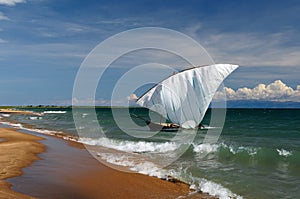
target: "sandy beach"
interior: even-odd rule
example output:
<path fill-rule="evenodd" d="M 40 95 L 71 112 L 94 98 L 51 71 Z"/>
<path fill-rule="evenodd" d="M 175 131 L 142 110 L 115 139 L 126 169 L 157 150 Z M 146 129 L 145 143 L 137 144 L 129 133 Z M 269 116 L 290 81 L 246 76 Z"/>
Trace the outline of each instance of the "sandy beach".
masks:
<path fill-rule="evenodd" d="M 9 188 L 11 188 L 11 184 L 5 181 L 8 178 L 14 177 L 22 175 L 22 168 L 30 165 L 34 161 L 39 159 L 37 154 L 41 153 L 45 150 L 45 146 L 38 142 L 41 138 L 37 136 L 29 135 L 17 132 L 12 129 L 0 128 L 0 139 L 1 137 L 0 147 L 0 198 L 32 198 L 25 195 L 14 191 Z"/>
<path fill-rule="evenodd" d="M 6 109 L 0 109 L 0 114 L 16 114 L 31 115 L 40 116 L 43 115 L 35 112 L 34 112 L 22 110 Z"/>
<path fill-rule="evenodd" d="M 86 151 L 82 145 L 60 139 L 53 136 L 41 135 L 30 132 L 22 133 L 18 132 L 14 129 L 0 128 L 0 150 L 1 156 L 0 163 L 0 180 L 1 185 L 0 192 L 0 198 L 104 198 L 176 198 L 180 197 L 185 198 L 212 198 L 206 194 L 198 194 L 190 195 L 189 185 L 178 181 L 172 182 L 140 174 L 121 172 L 110 168 L 100 163 L 96 160 Z"/>

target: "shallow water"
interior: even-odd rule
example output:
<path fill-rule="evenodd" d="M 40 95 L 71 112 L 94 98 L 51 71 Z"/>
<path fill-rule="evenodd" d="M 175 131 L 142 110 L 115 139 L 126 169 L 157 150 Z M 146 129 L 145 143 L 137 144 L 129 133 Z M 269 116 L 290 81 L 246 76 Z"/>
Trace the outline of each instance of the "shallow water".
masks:
<path fill-rule="evenodd" d="M 69 147 L 64 140 L 49 136 L 47 136 L 45 140 L 39 141 L 47 147 L 46 152 L 39 154 L 41 161 L 34 161 L 33 164 L 28 167 L 22 169 L 24 173 L 22 176 L 7 179 L 7 181 L 13 184 L 13 190 L 32 196 L 40 198 L 50 198 L 48 199 L 57 198 L 80 198 L 81 194 L 74 189 L 70 180 L 74 176 L 78 175 L 83 170 L 92 170 L 98 167 L 97 161 L 91 161 L 90 154 L 83 150 L 73 147 Z M 26 133 L 37 135 L 44 137 L 45 136 L 25 130 Z M 78 162 L 84 162 L 87 164 L 78 164 Z"/>

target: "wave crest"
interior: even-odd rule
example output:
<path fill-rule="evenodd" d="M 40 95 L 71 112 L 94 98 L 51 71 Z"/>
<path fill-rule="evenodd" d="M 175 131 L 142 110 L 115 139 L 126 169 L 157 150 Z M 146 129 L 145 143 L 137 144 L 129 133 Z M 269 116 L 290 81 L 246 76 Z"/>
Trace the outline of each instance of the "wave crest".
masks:
<path fill-rule="evenodd" d="M 67 112 L 65 111 L 45 111 L 42 113 L 47 114 L 63 114 Z"/>
<path fill-rule="evenodd" d="M 280 156 L 288 157 L 288 156 L 292 155 L 292 152 L 290 151 L 288 151 L 284 149 L 276 149 L 276 150 Z"/>
<path fill-rule="evenodd" d="M 92 145 L 96 145 L 114 149 L 127 152 L 135 152 L 139 153 L 152 152 L 157 152 L 162 153 L 175 150 L 179 147 L 175 143 L 171 142 L 159 143 L 154 142 L 136 141 L 122 141 L 106 138 L 100 138 L 96 139 L 88 138 L 79 138 L 79 140 L 78 141 L 84 144 Z"/>

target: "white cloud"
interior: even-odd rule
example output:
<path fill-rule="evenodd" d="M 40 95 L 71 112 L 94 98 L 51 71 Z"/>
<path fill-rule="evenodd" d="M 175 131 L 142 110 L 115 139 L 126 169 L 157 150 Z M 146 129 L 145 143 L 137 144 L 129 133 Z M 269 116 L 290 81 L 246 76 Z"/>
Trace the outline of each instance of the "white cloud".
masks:
<path fill-rule="evenodd" d="M 1 5 L 14 6 L 18 3 L 24 3 L 27 1 L 23 0 L 0 0 L 0 5 L 3 4 Z"/>
<path fill-rule="evenodd" d="M 135 101 L 139 98 L 135 95 L 137 94 L 132 94 L 126 98 L 128 99 L 126 100 L 131 101 Z"/>
<path fill-rule="evenodd" d="M 224 93 L 226 93 L 227 100 L 254 100 L 275 101 L 289 101 L 300 102 L 300 85 L 298 85 L 296 89 L 294 89 L 290 87 L 285 84 L 280 80 L 277 80 L 272 83 L 268 85 L 262 84 L 257 85 L 256 87 L 251 89 L 246 87 L 235 90 L 226 87 L 224 88 L 225 92 L 221 92 L 216 93 L 215 97 L 214 98 L 215 100 L 222 99 Z"/>
<path fill-rule="evenodd" d="M 9 20 L 9 18 L 2 12 L 0 12 L 0 21 L 3 20 Z"/>

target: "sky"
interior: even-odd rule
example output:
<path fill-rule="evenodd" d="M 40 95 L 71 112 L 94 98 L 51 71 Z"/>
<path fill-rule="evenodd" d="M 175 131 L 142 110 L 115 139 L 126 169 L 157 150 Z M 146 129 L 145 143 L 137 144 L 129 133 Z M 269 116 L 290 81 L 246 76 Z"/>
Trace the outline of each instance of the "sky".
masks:
<path fill-rule="evenodd" d="M 189 36 L 201 44 L 216 63 L 234 63 L 241 66 L 225 80 L 226 92 L 230 100 L 243 100 L 247 99 L 281 101 L 300 101 L 300 82 L 299 78 L 300 70 L 300 1 L 294 1 L 234 0 L 230 1 L 222 0 L 216 1 L 208 0 L 182 1 L 178 0 L 170 1 L 136 1 L 112 0 L 108 1 L 88 0 L 84 1 L 68 0 L 0 0 L 0 105 L 35 105 L 42 104 L 67 105 L 71 103 L 74 80 L 81 64 L 89 53 L 100 43 L 118 33 L 136 28 L 149 27 L 160 27 L 178 31 Z M 110 100 L 114 82 L 127 71 L 129 65 L 124 57 L 123 61 L 115 62 L 106 75 L 103 81 L 100 81 L 96 99 L 99 104 L 107 104 Z M 147 61 L 151 61 L 153 53 L 145 52 L 149 54 Z M 153 77 L 160 73 L 159 68 L 157 73 L 152 72 Z M 159 56 L 152 59 L 159 63 Z"/>

